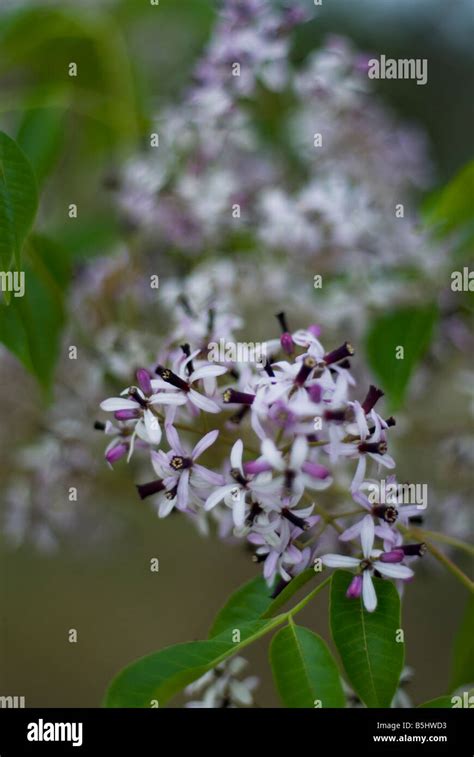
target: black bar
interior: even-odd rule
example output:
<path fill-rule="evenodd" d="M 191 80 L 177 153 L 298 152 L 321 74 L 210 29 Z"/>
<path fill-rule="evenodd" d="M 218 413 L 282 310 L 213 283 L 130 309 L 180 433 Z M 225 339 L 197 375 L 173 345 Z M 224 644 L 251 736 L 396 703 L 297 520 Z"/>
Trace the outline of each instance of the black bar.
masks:
<path fill-rule="evenodd" d="M 129 755 L 169 754 L 182 753 L 188 744 L 193 753 L 200 749 L 223 755 L 239 747 L 243 754 L 250 754 L 261 749 L 268 753 L 274 746 L 281 755 L 284 746 L 291 748 L 292 754 L 357 755 L 388 754 L 449 755 L 453 757 L 469 757 L 473 754 L 472 715 L 468 709 L 363 709 L 325 710 L 257 709 L 226 709 L 216 710 L 167 708 L 133 710 L 79 709 L 0 709 L 0 757 L 21 757 L 25 755 Z M 51 734 L 68 736 L 79 744 L 62 741 L 28 741 L 27 733 L 45 737 Z M 82 724 L 82 730 L 65 727 L 63 732 L 49 728 L 49 724 Z M 30 724 L 39 725 L 43 724 L 40 732 Z"/>

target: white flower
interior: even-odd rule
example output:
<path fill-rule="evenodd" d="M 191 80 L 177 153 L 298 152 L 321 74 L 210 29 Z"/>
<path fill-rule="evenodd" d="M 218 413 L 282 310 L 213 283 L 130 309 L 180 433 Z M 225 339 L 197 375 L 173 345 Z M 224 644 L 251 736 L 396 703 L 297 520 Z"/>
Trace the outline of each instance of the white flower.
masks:
<path fill-rule="evenodd" d="M 374 524 L 372 516 L 368 515 L 364 517 L 360 534 L 363 557 L 362 560 L 348 556 L 333 554 L 324 555 L 321 559 L 325 566 L 335 568 L 357 568 L 358 572 L 348 589 L 347 596 L 352 598 L 360 596 L 361 592 L 366 611 L 372 612 L 376 609 L 377 599 L 372 579 L 372 575 L 374 571 L 391 578 L 406 580 L 413 576 L 413 571 L 404 565 L 384 562 L 382 560 L 384 553 L 380 550 L 373 550 L 374 538 Z"/>

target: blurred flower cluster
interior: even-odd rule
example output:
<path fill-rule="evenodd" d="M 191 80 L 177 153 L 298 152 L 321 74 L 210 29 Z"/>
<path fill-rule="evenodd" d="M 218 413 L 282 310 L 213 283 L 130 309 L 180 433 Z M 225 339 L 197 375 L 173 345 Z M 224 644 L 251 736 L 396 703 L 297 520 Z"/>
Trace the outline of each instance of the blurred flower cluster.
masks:
<path fill-rule="evenodd" d="M 372 264 L 382 269 L 403 263 L 432 270 L 441 261 L 434 255 L 426 256 L 429 242 L 421 231 L 412 205 L 415 192 L 429 183 L 430 175 L 424 138 L 416 129 L 401 125 L 377 100 L 367 76 L 367 59 L 354 51 L 346 40 L 334 37 L 296 68 L 291 59 L 291 29 L 306 18 L 294 3 L 286 12 L 260 0 L 227 0 L 205 52 L 195 69 L 194 84 L 178 104 L 162 110 L 151 131 L 159 140 L 140 158 L 135 158 L 127 165 L 118 200 L 129 221 L 151 232 L 154 242 L 164 250 L 174 248 L 196 254 L 208 249 L 225 250 L 248 246 L 290 258 L 293 265 L 305 266 L 310 260 L 316 271 L 342 271 L 350 258 L 351 267 Z M 277 125 L 265 131 L 265 122 L 276 111 Z M 402 204 L 403 218 L 395 209 Z"/>

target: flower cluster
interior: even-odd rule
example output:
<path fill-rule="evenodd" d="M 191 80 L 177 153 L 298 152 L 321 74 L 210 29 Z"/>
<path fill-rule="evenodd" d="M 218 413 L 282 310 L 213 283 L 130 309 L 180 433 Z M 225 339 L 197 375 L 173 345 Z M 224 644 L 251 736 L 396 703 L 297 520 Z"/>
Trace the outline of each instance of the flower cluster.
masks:
<path fill-rule="evenodd" d="M 291 258 L 298 266 L 317 260 L 318 270 L 344 271 L 349 254 L 352 263 L 363 262 L 388 267 L 405 263 L 432 271 L 440 261 L 419 229 L 418 219 L 410 208 L 412 195 L 430 181 L 424 140 L 416 130 L 401 124 L 375 100 L 367 74 L 367 58 L 355 52 L 346 40 L 332 37 L 297 68 L 291 60 L 291 30 L 309 17 L 296 3 L 286 10 L 262 0 L 225 0 L 206 50 L 196 66 L 192 85 L 179 103 L 161 110 L 151 132 L 159 137 L 159 145 L 148 149 L 143 156 L 134 156 L 123 174 L 118 196 L 119 205 L 129 222 L 151 232 L 154 244 L 167 251 L 172 247 L 193 255 L 210 248 L 240 250 L 240 244 Z M 262 141 L 261 113 L 266 107 L 278 112 L 278 137 Z M 403 197 L 404 218 L 396 217 L 395 209 Z"/>
<path fill-rule="evenodd" d="M 375 408 L 384 393 L 372 385 L 360 400 L 351 398 L 355 383 L 349 367 L 355 351 L 348 341 L 329 351 L 322 346 L 318 324 L 291 331 L 284 313 L 277 314 L 281 335 L 264 342 L 266 360 L 259 363 L 230 362 L 223 354 L 221 361 L 209 361 L 208 345 L 224 333 L 228 341 L 232 336 L 231 324 L 238 321 L 213 309 L 196 311 L 188 300 L 181 304 L 188 317 L 193 319 L 192 342 L 181 343 L 182 323 L 177 328 L 154 366 L 136 370 L 136 384 L 126 387 L 120 396 L 105 399 L 100 406 L 114 418 L 97 426 L 113 437 L 105 453 L 110 465 L 126 455 L 129 460 L 138 446 L 149 454 L 154 477 L 137 485 L 139 497 L 152 499 L 162 519 L 177 509 L 203 525 L 210 512 L 219 523 L 220 536 L 244 538 L 254 549 L 254 561 L 263 563 L 263 575 L 275 592 L 313 562 L 319 546 L 319 536 L 331 519 L 312 498 L 332 485 L 339 468 L 350 465 L 352 478 L 347 495 L 358 504 L 359 520 L 340 533 L 342 544 L 361 538 L 362 557 L 327 555 L 321 559 L 325 565 L 355 568 L 356 574 L 348 596 L 363 596 L 367 611 L 377 607 L 371 576 L 381 575 L 406 581 L 414 574 L 404 559 L 423 554 L 423 545 L 404 545 L 397 524 L 417 514 L 417 507 L 371 501 L 365 492 L 370 483 L 368 468 L 392 470 L 396 465 L 388 450 L 388 436 L 395 419 L 383 417 Z M 374 537 L 383 541 L 383 550 L 374 550 Z M 212 462 L 205 465 L 200 461 L 204 455 Z"/>

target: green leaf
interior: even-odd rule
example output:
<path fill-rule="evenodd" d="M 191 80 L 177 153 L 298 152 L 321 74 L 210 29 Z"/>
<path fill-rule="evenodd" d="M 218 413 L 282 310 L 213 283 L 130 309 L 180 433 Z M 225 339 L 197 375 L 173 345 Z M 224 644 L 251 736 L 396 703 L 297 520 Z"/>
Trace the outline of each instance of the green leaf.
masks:
<path fill-rule="evenodd" d="M 366 343 L 367 356 L 372 369 L 377 376 L 382 388 L 386 393 L 390 405 L 393 410 L 398 409 L 402 404 L 411 378 L 418 363 L 425 353 L 430 343 L 437 316 L 437 308 L 433 305 L 425 308 L 406 308 L 390 312 L 376 319 L 368 333 Z M 403 357 L 397 356 L 398 347 L 403 347 Z"/>
<path fill-rule="evenodd" d="M 236 627 L 240 632 L 240 642 L 233 642 L 233 629 L 229 628 L 211 640 L 190 642 L 172 646 L 137 660 L 122 670 L 112 682 L 106 695 L 105 706 L 114 708 L 121 707 L 146 708 L 151 706 L 152 700 L 157 700 L 161 707 L 184 687 L 265 634 L 282 623 L 287 616 L 283 615 L 266 621 L 254 621 L 250 623 L 241 623 Z"/>
<path fill-rule="evenodd" d="M 444 188 L 429 199 L 429 204 L 426 210 L 426 218 L 429 223 L 439 224 L 441 233 L 445 234 L 455 231 L 474 220 L 474 160 L 465 165 L 461 170 Z"/>
<path fill-rule="evenodd" d="M 63 142 L 64 134 L 65 112 L 63 108 L 41 107 L 27 110 L 24 115 L 18 131 L 17 139 L 18 143 L 30 160 L 38 182 L 42 183 L 53 167 L 59 155 Z"/>
<path fill-rule="evenodd" d="M 70 274 L 68 260 L 63 250 L 46 237 L 38 235 L 30 235 L 25 250 L 23 269 L 25 277 L 25 291 L 23 297 L 12 296 L 10 306 L 0 305 L 0 339 L 21 361 L 27 370 L 34 374 L 45 390 L 50 390 L 59 349 L 61 332 L 65 320 L 64 297 Z"/>
<path fill-rule="evenodd" d="M 291 623 L 275 635 L 270 646 L 270 661 L 276 685 L 284 706 L 292 708 L 301 708 L 328 707 L 341 708 L 345 707 L 345 698 L 342 687 L 338 668 L 324 640 L 309 629 Z"/>
<path fill-rule="evenodd" d="M 397 688 L 404 661 L 404 643 L 396 642 L 396 635 L 400 627 L 400 601 L 397 591 L 391 582 L 377 578 L 373 579 L 378 601 L 376 610 L 372 613 L 367 612 L 363 606 L 362 599 L 347 599 L 346 592 L 353 576 L 350 572 L 338 570 L 333 575 L 331 584 L 330 615 L 331 628 L 333 637 L 349 680 L 360 698 L 369 707 L 389 707 Z"/>
<path fill-rule="evenodd" d="M 24 71 L 38 88 L 55 83 L 67 87 L 74 95 L 71 99 L 71 107 L 74 111 L 100 121 L 108 128 L 108 143 L 117 144 L 123 141 L 135 141 L 139 133 L 139 117 L 135 95 L 131 59 L 120 29 L 112 16 L 97 9 L 87 12 L 71 7 L 26 8 L 14 18 L 4 31 L 0 31 L 2 50 L 0 73 L 16 72 L 17 78 Z M 78 64 L 78 77 L 68 76 L 68 68 L 70 61 Z"/>
<path fill-rule="evenodd" d="M 23 243 L 33 224 L 38 204 L 37 186 L 33 170 L 27 158 L 16 142 L 4 133 L 0 131 L 0 270 L 9 271 L 14 263 L 18 271 L 21 266 L 21 254 Z"/>
<path fill-rule="evenodd" d="M 430 700 L 418 706 L 420 708 L 452 708 L 451 696 L 443 696 Z"/>
<path fill-rule="evenodd" d="M 262 577 L 257 577 L 248 582 L 231 595 L 227 602 L 219 612 L 216 617 L 209 632 L 209 638 L 217 636 L 229 627 L 238 628 L 240 623 L 249 621 L 259 619 L 272 603 L 271 595 L 271 590 Z"/>
<path fill-rule="evenodd" d="M 474 597 L 470 597 L 454 644 L 452 673 L 450 685 L 450 690 L 454 690 L 463 685 L 472 683 L 474 680 L 474 646 L 473 642 L 474 630 Z"/>
<path fill-rule="evenodd" d="M 474 689 L 469 689 L 471 690 L 458 691 L 454 694 L 439 697 L 428 701 L 418 706 L 420 708 L 451 708 L 455 709 L 462 708 L 471 708 L 474 704 Z"/>

